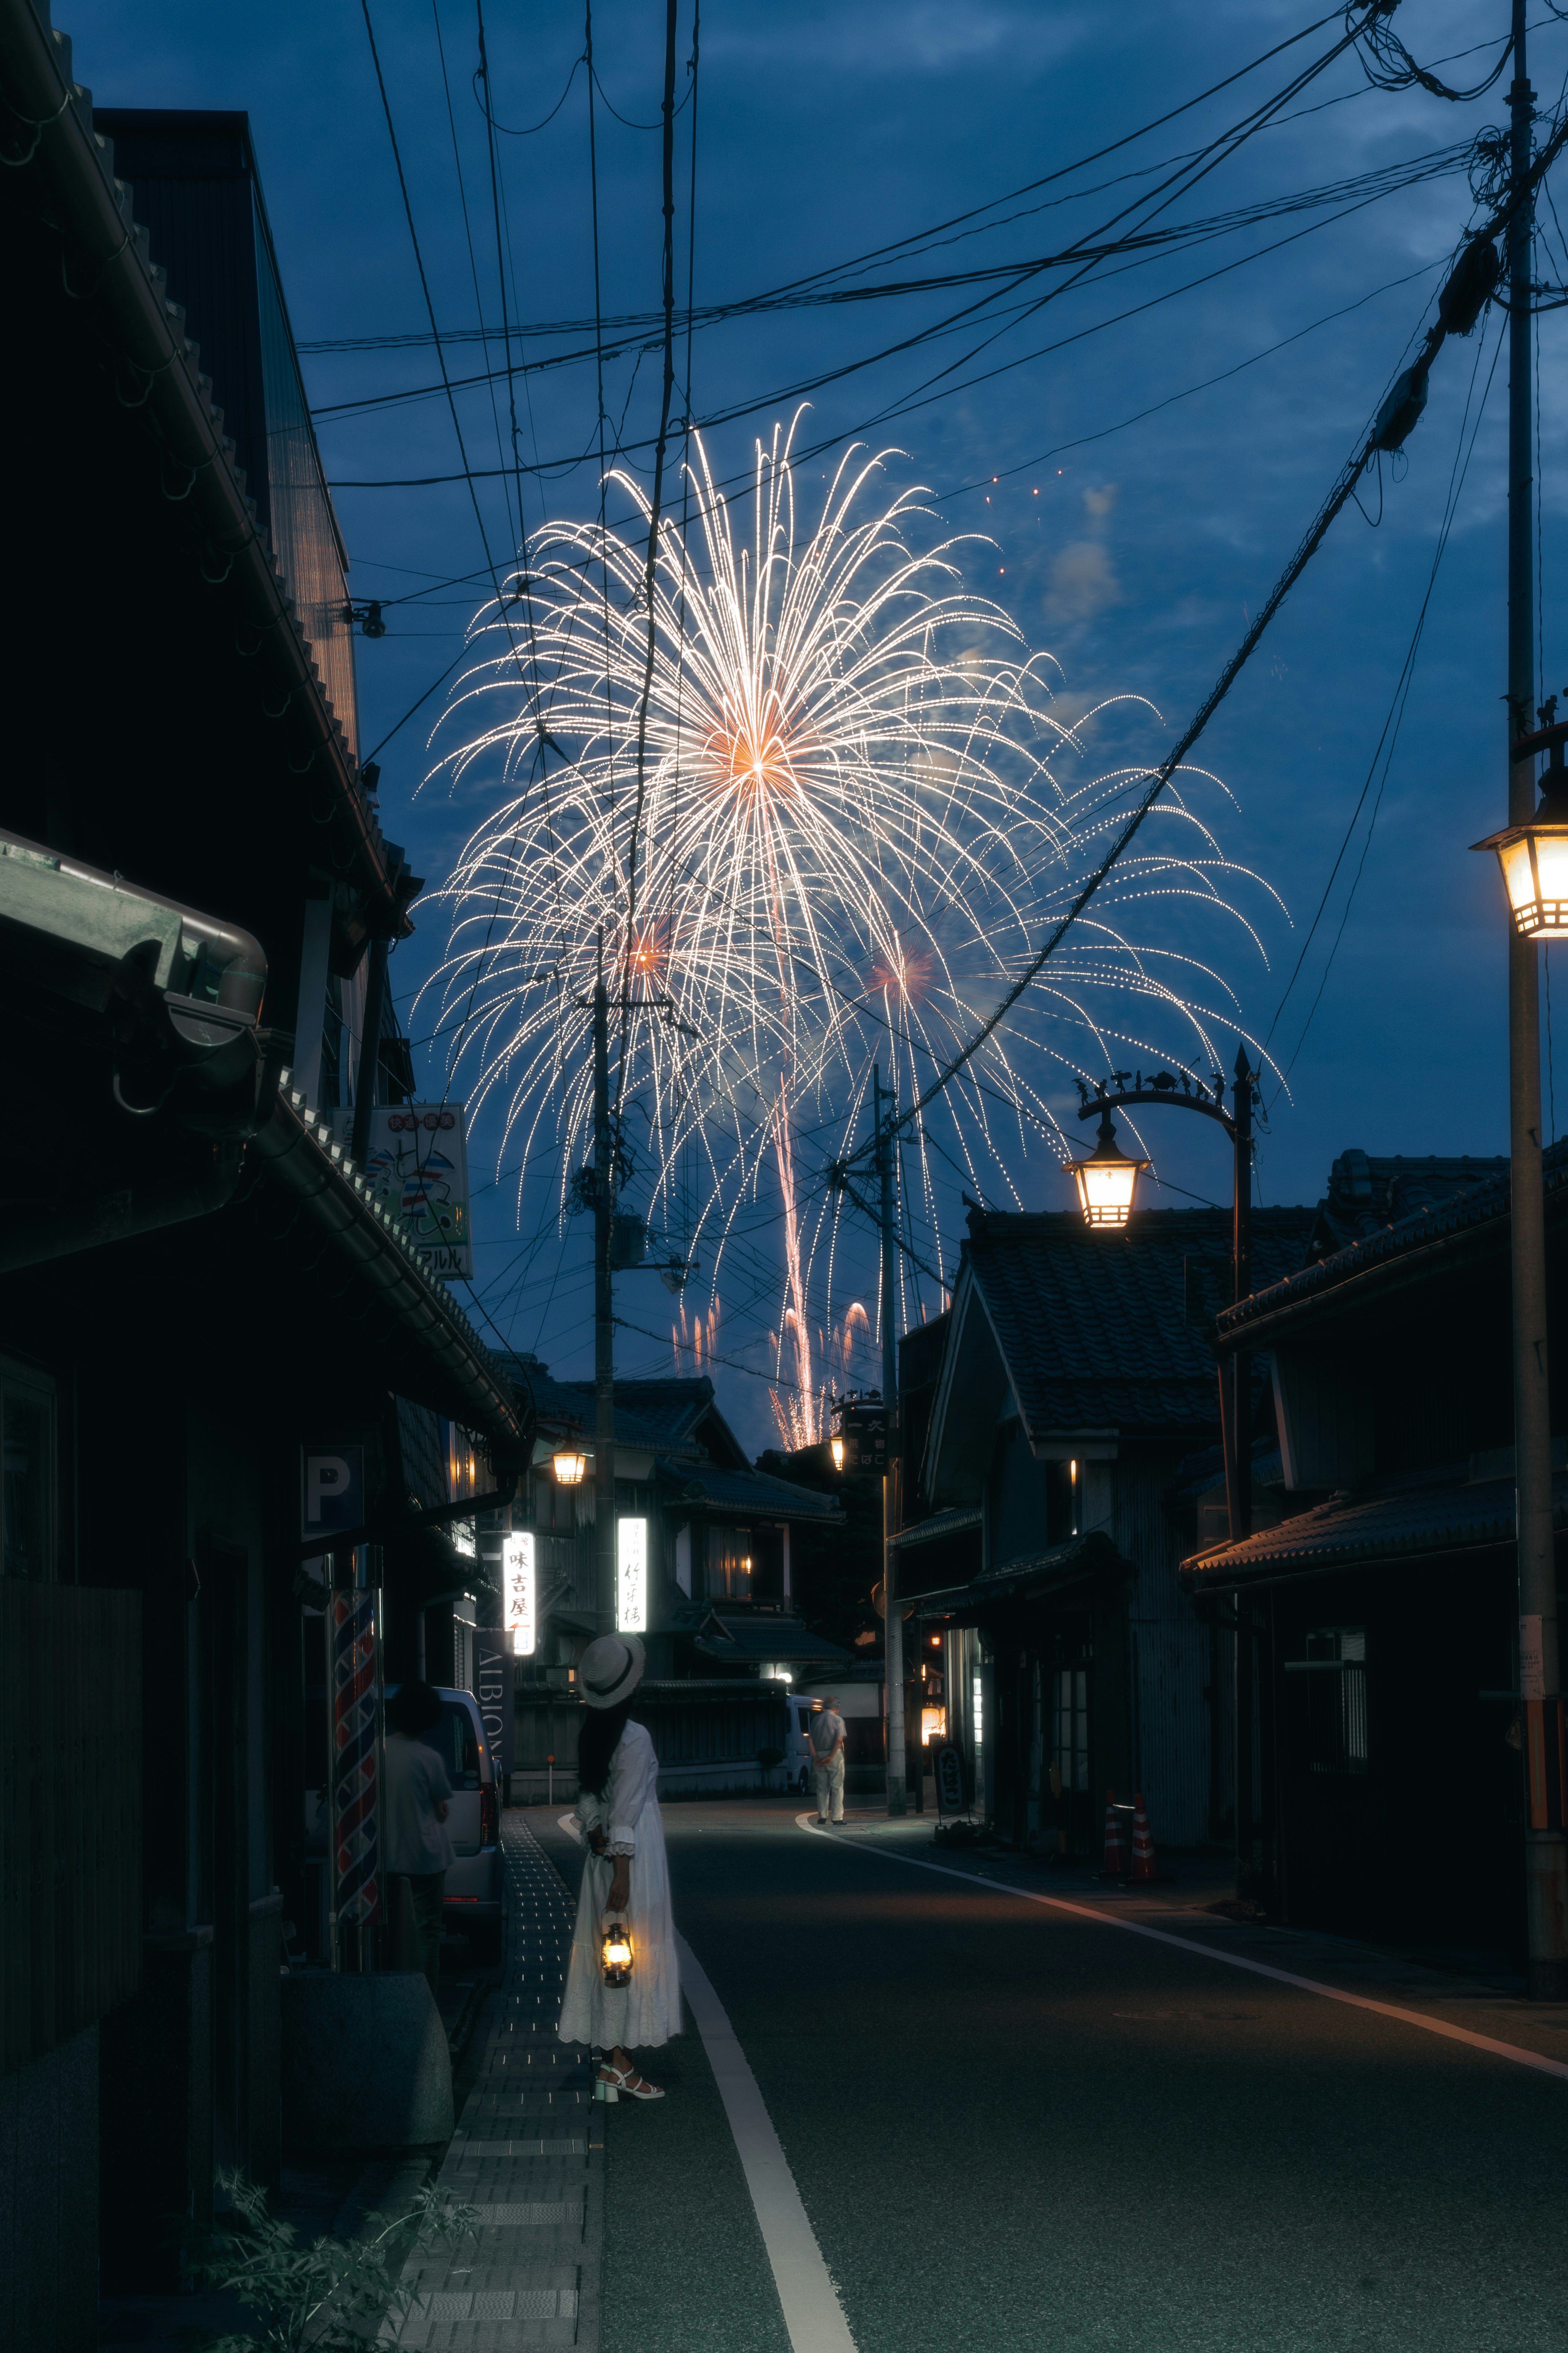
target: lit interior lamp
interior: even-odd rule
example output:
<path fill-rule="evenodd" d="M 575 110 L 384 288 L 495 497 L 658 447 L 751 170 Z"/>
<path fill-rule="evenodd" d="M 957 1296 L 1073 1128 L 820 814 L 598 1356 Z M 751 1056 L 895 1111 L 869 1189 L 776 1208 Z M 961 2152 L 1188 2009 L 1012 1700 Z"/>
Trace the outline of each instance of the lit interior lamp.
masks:
<path fill-rule="evenodd" d="M 1093 1228 L 1125 1228 L 1132 1208 L 1138 1175 L 1151 1163 L 1124 1155 L 1118 1146 L 1110 1113 L 1102 1113 L 1096 1149 L 1084 1160 L 1068 1162 L 1068 1170 L 1074 1179 L 1085 1221 Z"/>
<path fill-rule="evenodd" d="M 846 1443 L 842 1435 L 835 1435 L 830 1438 L 829 1446 L 832 1462 L 836 1471 L 843 1471 L 846 1455 Z"/>
<path fill-rule="evenodd" d="M 585 1470 L 585 1457 L 583 1452 L 563 1451 L 552 1455 L 553 1478 L 560 1486 L 574 1486 L 582 1483 Z"/>
<path fill-rule="evenodd" d="M 1537 813 L 1527 824 L 1505 829 L 1471 847 L 1497 852 L 1516 932 L 1522 936 L 1568 934 L 1568 769 L 1563 766 L 1562 745 L 1553 748 L 1552 762 L 1540 782 L 1542 797 Z"/>
<path fill-rule="evenodd" d="M 628 1929 L 625 1922 L 611 1922 L 605 1928 L 602 1948 L 603 1982 L 609 1987 L 624 1987 L 629 1982 L 633 1962 L 633 1949 Z"/>

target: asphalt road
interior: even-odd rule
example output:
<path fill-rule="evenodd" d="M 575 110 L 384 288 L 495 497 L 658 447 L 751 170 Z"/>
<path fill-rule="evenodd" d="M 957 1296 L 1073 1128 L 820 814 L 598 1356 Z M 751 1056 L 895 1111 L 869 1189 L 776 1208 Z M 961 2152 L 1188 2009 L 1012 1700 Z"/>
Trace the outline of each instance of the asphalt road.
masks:
<path fill-rule="evenodd" d="M 1201 1940 L 1351 1985 L 1568 2061 L 1568 2031 L 1492 1989 L 1447 1982 L 1344 1947 L 1164 1910 L 1161 1923 L 1198 1939 L 1190 1952 L 867 1852 L 865 1839 L 813 1836 L 775 1806 L 672 1805 L 665 1814 L 678 1922 L 717 1989 L 757 2079 L 861 2353 L 1560 2353 L 1568 2347 L 1568 2082 L 1225 1964 Z M 790 2353 L 766 2255 L 711 2073 L 689 2018 L 686 2036 L 647 2063 L 667 2101 L 608 2112 L 603 2353 Z M 906 1852 L 936 1861 L 925 1834 L 910 1824 Z"/>

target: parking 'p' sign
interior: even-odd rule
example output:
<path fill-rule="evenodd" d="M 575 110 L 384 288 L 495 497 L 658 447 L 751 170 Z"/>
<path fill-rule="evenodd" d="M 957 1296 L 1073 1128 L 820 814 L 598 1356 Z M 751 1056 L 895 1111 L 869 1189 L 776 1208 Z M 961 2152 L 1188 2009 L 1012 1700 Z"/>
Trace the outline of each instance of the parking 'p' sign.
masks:
<path fill-rule="evenodd" d="M 301 1496 L 302 1533 L 307 1536 L 353 1528 L 364 1521 L 363 1448 L 359 1445 L 301 1450 Z"/>

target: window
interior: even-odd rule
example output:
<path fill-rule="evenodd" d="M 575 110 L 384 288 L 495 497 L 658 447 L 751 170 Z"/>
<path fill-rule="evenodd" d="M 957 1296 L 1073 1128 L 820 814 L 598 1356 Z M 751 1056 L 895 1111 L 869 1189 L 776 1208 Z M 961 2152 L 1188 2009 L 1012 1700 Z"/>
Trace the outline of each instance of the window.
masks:
<path fill-rule="evenodd" d="M 1304 1638 L 1305 1657 L 1285 1662 L 1289 1691 L 1293 1753 L 1299 1768 L 1317 1774 L 1366 1774 L 1369 1760 L 1365 1628 L 1310 1629 Z"/>
<path fill-rule="evenodd" d="M 1058 1669 L 1052 1677 L 1054 1710 L 1053 1752 L 1058 1791 L 1087 1791 L 1089 1786 L 1088 1673 L 1083 1668 Z"/>
<path fill-rule="evenodd" d="M 709 1530 L 707 1597 L 712 1599 L 781 1601 L 784 1597 L 784 1529 L 775 1525 L 745 1526 L 711 1524 Z"/>
<path fill-rule="evenodd" d="M 1077 1460 L 1050 1461 L 1047 1466 L 1047 1542 L 1053 1546 L 1082 1533 L 1082 1466 Z"/>
<path fill-rule="evenodd" d="M 475 1790 L 480 1787 L 480 1754 L 472 1722 L 466 1709 L 454 1702 L 443 1703 L 441 1722 L 420 1736 L 423 1744 L 437 1751 L 453 1790 Z"/>
<path fill-rule="evenodd" d="M 40 1580 L 54 1575 L 55 1403 L 53 1385 L 47 1378 L 0 1358 L 0 1570 L 8 1577 Z"/>

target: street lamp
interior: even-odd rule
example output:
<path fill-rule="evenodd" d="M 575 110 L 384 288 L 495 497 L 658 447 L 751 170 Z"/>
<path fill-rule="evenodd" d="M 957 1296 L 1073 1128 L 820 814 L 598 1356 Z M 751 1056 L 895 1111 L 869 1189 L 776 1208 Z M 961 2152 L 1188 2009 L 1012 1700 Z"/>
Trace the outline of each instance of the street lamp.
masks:
<path fill-rule="evenodd" d="M 1094 1151 L 1081 1161 L 1068 1161 L 1068 1168 L 1074 1180 L 1084 1219 L 1090 1227 L 1124 1229 L 1131 1215 L 1139 1175 L 1152 1164 L 1146 1159 L 1134 1158 L 1121 1152 L 1108 1107 L 1102 1111 L 1098 1141 Z"/>
<path fill-rule="evenodd" d="M 1549 741 L 1552 760 L 1539 782 L 1542 798 L 1536 813 L 1472 846 L 1477 851 L 1493 850 L 1498 858 L 1517 936 L 1521 938 L 1568 934 L 1568 768 L 1564 768 L 1563 739 L 1568 729 L 1555 723 L 1516 742 L 1511 750 L 1515 765 L 1543 748 L 1542 739 Z"/>
<path fill-rule="evenodd" d="M 846 1457 L 846 1442 L 842 1435 L 834 1433 L 829 1441 L 829 1449 L 833 1466 L 836 1471 L 842 1472 Z"/>
<path fill-rule="evenodd" d="M 557 1484 L 569 1487 L 583 1483 L 585 1469 L 585 1456 L 581 1451 L 561 1451 L 552 1456 L 552 1471 Z"/>

